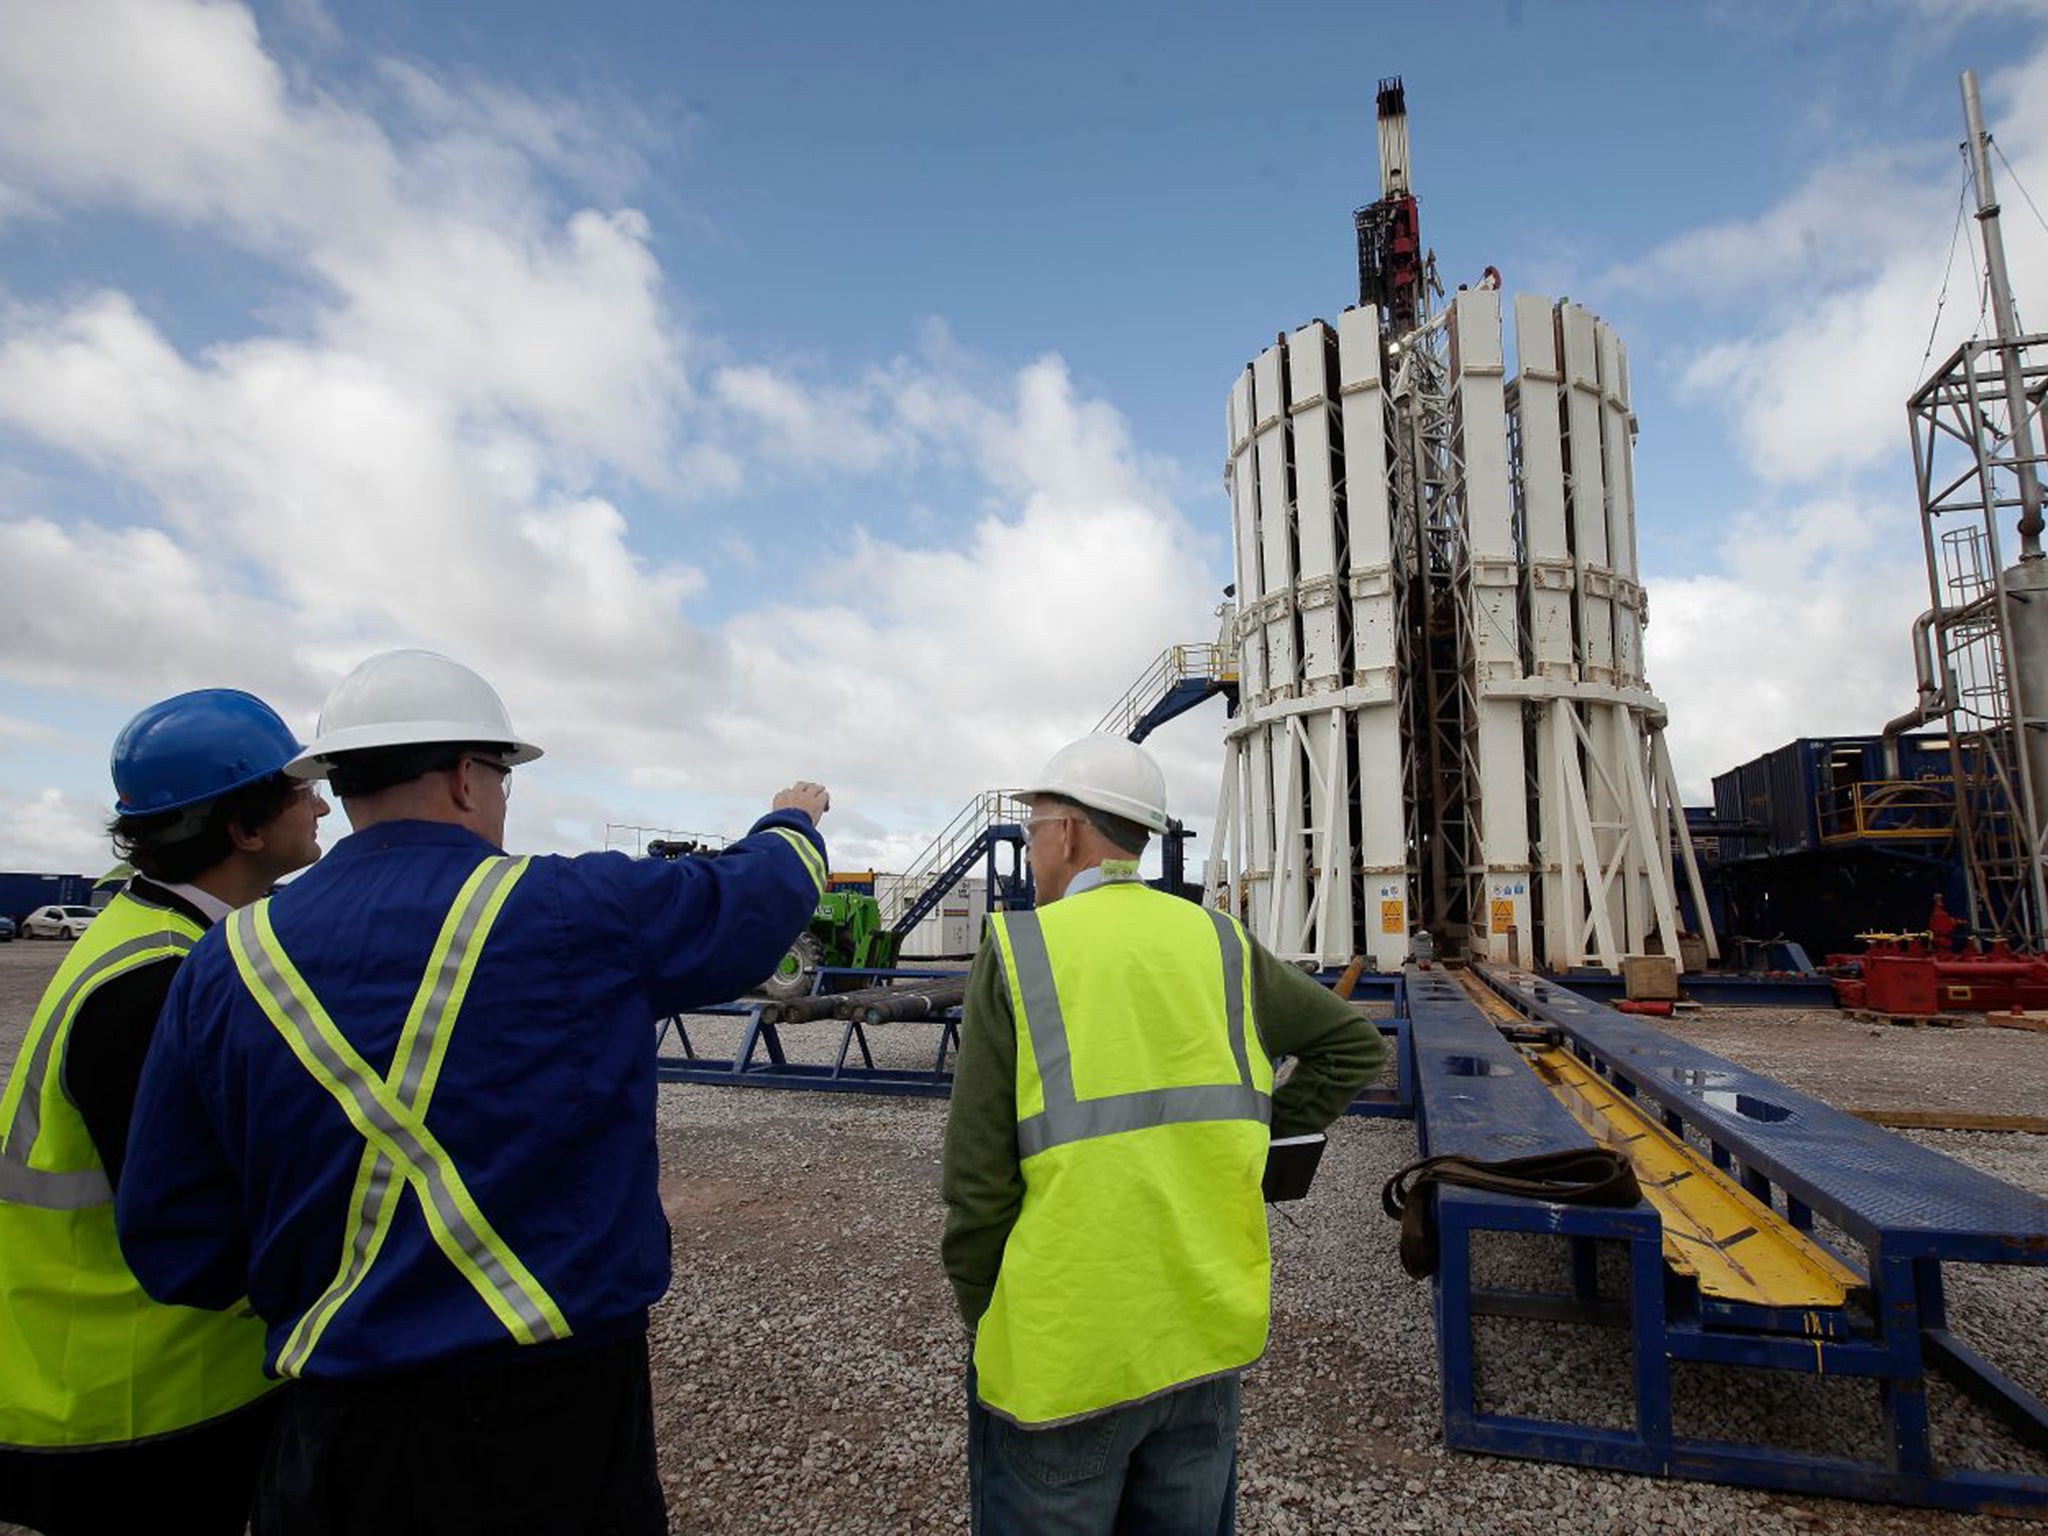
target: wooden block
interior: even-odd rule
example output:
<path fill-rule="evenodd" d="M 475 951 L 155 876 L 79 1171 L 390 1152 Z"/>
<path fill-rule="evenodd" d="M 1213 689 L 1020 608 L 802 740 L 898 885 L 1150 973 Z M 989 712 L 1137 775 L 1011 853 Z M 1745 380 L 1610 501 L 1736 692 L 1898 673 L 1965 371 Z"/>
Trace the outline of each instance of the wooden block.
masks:
<path fill-rule="evenodd" d="M 1632 1000 L 1659 1000 L 1676 1001 L 1678 997 L 1678 966 L 1675 957 L 1657 955 L 1632 955 L 1623 957 L 1623 975 L 1625 995 Z"/>

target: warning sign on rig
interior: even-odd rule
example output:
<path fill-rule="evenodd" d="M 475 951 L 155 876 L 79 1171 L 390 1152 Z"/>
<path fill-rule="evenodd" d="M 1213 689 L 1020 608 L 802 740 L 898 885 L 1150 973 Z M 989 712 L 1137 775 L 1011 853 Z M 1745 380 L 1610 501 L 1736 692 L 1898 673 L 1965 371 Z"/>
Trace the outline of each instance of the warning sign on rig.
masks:
<path fill-rule="evenodd" d="M 1405 931 L 1405 902 L 1400 899 L 1384 900 L 1380 902 L 1381 910 L 1381 932 L 1388 934 L 1399 934 Z"/>
<path fill-rule="evenodd" d="M 1489 927 L 1491 932 L 1504 933 L 1515 924 L 1515 906 L 1512 898 L 1494 897 L 1490 899 Z"/>

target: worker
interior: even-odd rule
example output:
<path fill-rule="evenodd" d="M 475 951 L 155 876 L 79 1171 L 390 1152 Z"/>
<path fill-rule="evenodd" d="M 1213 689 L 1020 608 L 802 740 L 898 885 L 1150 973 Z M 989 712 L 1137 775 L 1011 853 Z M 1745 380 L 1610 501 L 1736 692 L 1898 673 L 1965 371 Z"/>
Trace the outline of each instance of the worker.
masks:
<path fill-rule="evenodd" d="M 136 1274 L 159 1299 L 207 1308 L 249 1304 L 265 1323 L 270 1371 L 294 1381 L 257 1494 L 259 1532 L 649 1533 L 668 1529 L 655 1458 L 646 1339 L 648 1310 L 670 1283 L 670 1236 L 659 1195 L 655 1125 L 657 1020 L 734 996 L 767 976 L 812 915 L 828 867 L 816 823 L 830 805 L 823 786 L 799 781 L 719 859 L 635 860 L 622 853 L 513 858 L 501 852 L 513 773 L 542 754 L 515 730 L 497 692 L 470 668 L 431 652 L 400 649 L 365 660 L 328 697 L 315 740 L 289 771 L 328 780 L 353 829 L 311 873 L 230 920 L 196 948 L 167 1001 L 140 1096 L 118 1216 Z"/>
<path fill-rule="evenodd" d="M 117 804 L 111 839 L 135 871 L 70 951 L 41 998 L 0 1100 L 0 1517 L 60 1536 L 126 1536 L 139 1531 L 235 1536 L 243 1531 L 277 1404 L 263 1365 L 263 1331 L 253 1319 L 152 1301 L 115 1242 L 115 1188 L 123 1183 L 136 1089 L 160 1009 L 183 959 L 209 928 L 318 857 L 317 821 L 328 809 L 311 785 L 282 774 L 301 745 L 270 706 L 239 690 L 209 689 L 182 694 L 144 709 L 117 736 L 110 761 Z"/>
<path fill-rule="evenodd" d="M 1234 917 L 1151 889 L 1137 875 L 1147 837 L 1167 828 L 1164 775 L 1145 749 L 1115 736 L 1089 736 L 1060 749 L 1028 792 L 1027 852 L 1040 909 L 992 916 L 969 982 L 942 1170 L 945 1266 L 974 1343 L 967 1387 L 972 1528 L 979 1535 L 1233 1529 L 1240 1372 L 1263 1354 L 1269 1326 L 1269 1245 L 1261 1188 L 1269 1137 L 1317 1132 L 1339 1115 L 1386 1054 L 1374 1025 L 1248 935 Z M 1275 1091 L 1274 1057 L 1295 1058 L 1285 1086 Z"/>
<path fill-rule="evenodd" d="M 1933 906 L 1928 922 L 1932 950 L 1938 954 L 1952 953 L 1957 947 L 1957 932 L 1965 927 L 1964 922 L 1946 909 L 1944 896 L 1937 892 L 1933 897 Z"/>

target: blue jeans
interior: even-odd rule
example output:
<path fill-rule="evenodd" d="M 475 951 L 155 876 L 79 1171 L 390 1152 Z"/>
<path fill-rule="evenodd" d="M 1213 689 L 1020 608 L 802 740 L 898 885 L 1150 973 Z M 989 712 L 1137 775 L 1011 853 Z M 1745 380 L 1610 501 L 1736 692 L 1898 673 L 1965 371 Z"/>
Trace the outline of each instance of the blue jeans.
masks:
<path fill-rule="evenodd" d="M 971 1364 L 967 1379 L 972 1536 L 1231 1536 L 1235 1529 L 1240 1377 L 1235 1374 L 1185 1387 L 1150 1401 L 1055 1428 L 1026 1431 L 986 1409 L 979 1401 Z"/>

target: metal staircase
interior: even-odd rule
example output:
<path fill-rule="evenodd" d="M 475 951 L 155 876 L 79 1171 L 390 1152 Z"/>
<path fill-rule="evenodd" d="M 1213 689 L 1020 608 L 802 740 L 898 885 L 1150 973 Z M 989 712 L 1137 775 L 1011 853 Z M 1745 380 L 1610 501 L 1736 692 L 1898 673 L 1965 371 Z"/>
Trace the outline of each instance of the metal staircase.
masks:
<path fill-rule="evenodd" d="M 1238 670 L 1235 653 L 1214 642 L 1169 646 L 1094 728 L 1098 734 L 1113 734 L 1141 743 L 1150 732 L 1219 693 L 1225 696 L 1230 714 L 1237 708 Z"/>
<path fill-rule="evenodd" d="M 993 790 L 979 793 L 932 842 L 904 874 L 900 890 L 917 893 L 904 901 L 890 923 L 892 933 L 905 934 L 914 929 L 979 862 L 986 862 L 990 909 L 1030 906 L 1031 882 L 1023 857 L 1023 825 L 1029 815 L 1028 806 L 1011 791 Z M 1013 849 L 1012 868 L 1007 876 L 997 868 L 996 849 L 1006 843 Z"/>

